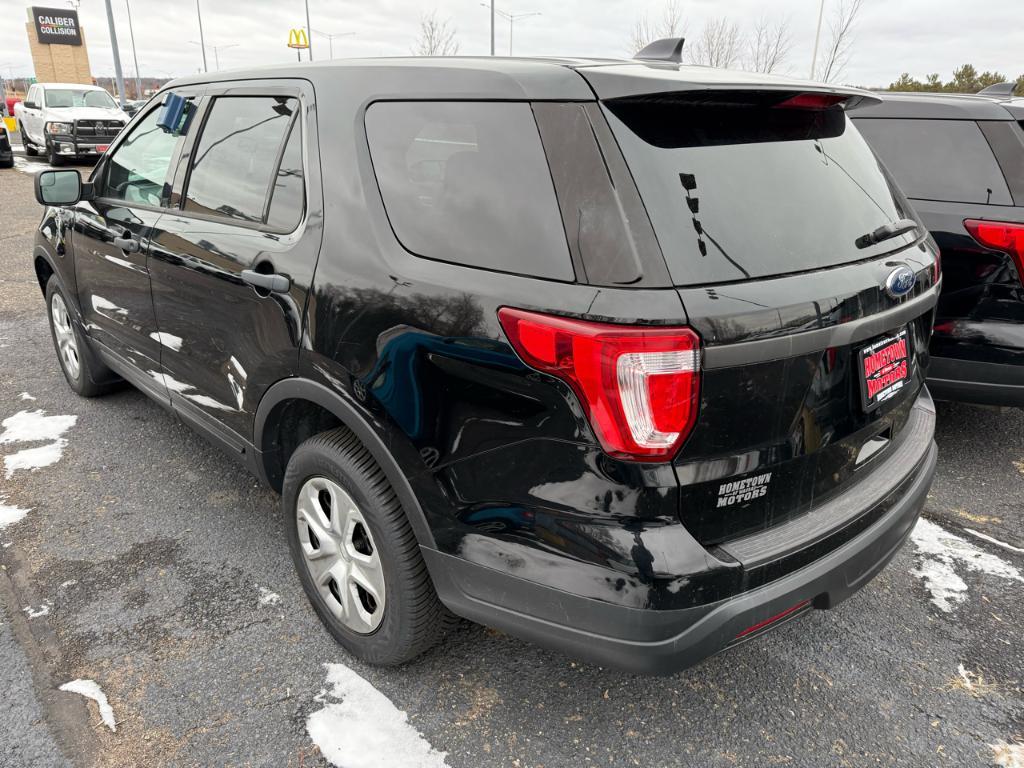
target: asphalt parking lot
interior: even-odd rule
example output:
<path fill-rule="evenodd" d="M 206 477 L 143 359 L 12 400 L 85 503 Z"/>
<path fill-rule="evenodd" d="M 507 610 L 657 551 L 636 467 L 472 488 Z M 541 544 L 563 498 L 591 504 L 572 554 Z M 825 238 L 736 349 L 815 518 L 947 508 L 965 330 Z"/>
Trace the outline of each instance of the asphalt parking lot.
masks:
<path fill-rule="evenodd" d="M 288 554 L 277 497 L 138 392 L 127 388 L 101 399 L 79 399 L 66 387 L 55 357 L 29 253 L 40 211 L 31 194 L 32 173 L 46 164 L 18 155 L 15 168 L 0 173 L 0 545 L 0 766 L 384 766 L 559 768 L 563 766 L 1024 766 L 1024 412 L 940 404 L 938 425 L 939 471 L 922 521 L 908 545 L 874 582 L 832 611 L 812 613 L 683 673 L 665 678 L 637 677 L 586 664 L 475 625 L 463 624 L 438 648 L 404 669 L 366 667 L 334 644 L 306 602 Z M 63 685 L 90 680 L 107 699 L 109 711 Z"/>

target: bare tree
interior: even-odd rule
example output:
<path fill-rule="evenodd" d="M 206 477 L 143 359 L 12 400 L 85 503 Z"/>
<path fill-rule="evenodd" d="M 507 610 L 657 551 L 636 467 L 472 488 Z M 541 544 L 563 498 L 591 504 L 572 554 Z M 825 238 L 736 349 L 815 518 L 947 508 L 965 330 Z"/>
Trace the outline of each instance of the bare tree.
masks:
<path fill-rule="evenodd" d="M 772 23 L 766 16 L 762 16 L 755 24 L 748 42 L 749 50 L 748 68 L 752 71 L 762 73 L 771 73 L 779 69 L 784 63 L 792 47 L 792 40 L 790 30 L 790 21 L 788 17 Z"/>
<path fill-rule="evenodd" d="M 655 40 L 663 38 L 681 37 L 685 35 L 685 25 L 679 0 L 666 0 L 661 18 L 652 22 L 649 16 L 645 14 L 636 20 L 630 39 L 630 48 L 634 54 Z"/>
<path fill-rule="evenodd" d="M 421 16 L 419 37 L 411 52 L 415 55 L 430 56 L 452 56 L 457 54 L 460 45 L 456 39 L 457 30 L 450 24 L 450 20 L 437 20 L 436 10 Z"/>
<path fill-rule="evenodd" d="M 710 19 L 705 25 L 700 35 L 691 49 L 690 62 L 714 67 L 727 68 L 734 66 L 738 63 L 742 53 L 742 36 L 738 24 L 725 18 Z"/>
<path fill-rule="evenodd" d="M 824 82 L 832 82 L 840 77 L 849 60 L 854 38 L 854 26 L 865 0 L 840 0 L 829 23 L 830 38 L 827 45 L 820 55 L 813 76 Z"/>

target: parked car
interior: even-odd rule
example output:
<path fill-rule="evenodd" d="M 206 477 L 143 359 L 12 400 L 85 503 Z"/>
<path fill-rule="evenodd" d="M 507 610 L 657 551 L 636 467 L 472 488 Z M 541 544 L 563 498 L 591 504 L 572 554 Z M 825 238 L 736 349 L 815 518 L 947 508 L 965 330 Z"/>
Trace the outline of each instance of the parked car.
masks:
<path fill-rule="evenodd" d="M 32 156 L 42 153 L 46 155 L 51 165 L 58 165 L 65 159 L 93 157 L 103 153 L 129 119 L 104 89 L 89 85 L 61 83 L 37 83 L 30 86 L 25 101 L 15 105 L 15 113 L 26 154 Z"/>
<path fill-rule="evenodd" d="M 4 167 L 9 168 L 14 166 L 14 158 L 10 138 L 4 123 L 0 120 L 0 167 Z"/>
<path fill-rule="evenodd" d="M 633 61 L 461 58 L 340 61 L 180 79 L 155 96 L 83 183 L 76 170 L 38 174 L 36 195 L 47 207 L 36 240 L 35 265 L 63 372 L 74 391 L 92 397 L 123 378 L 171 410 L 280 493 L 289 545 L 301 582 L 326 627 L 349 651 L 372 663 L 401 664 L 435 644 L 453 613 L 582 657 L 646 673 L 677 670 L 814 608 L 830 608 L 867 583 L 897 552 L 917 520 L 935 468 L 934 410 L 924 383 L 933 310 L 940 285 L 934 248 L 846 114 L 877 99 L 857 89 L 679 65 L 673 40 Z"/>
<path fill-rule="evenodd" d="M 1024 100 L 979 96 L 936 94 L 879 93 L 880 102 L 855 113 L 855 122 L 901 186 L 941 249 L 944 286 L 937 306 L 928 387 L 936 398 L 983 404 L 1024 407 L 1024 128 Z"/>

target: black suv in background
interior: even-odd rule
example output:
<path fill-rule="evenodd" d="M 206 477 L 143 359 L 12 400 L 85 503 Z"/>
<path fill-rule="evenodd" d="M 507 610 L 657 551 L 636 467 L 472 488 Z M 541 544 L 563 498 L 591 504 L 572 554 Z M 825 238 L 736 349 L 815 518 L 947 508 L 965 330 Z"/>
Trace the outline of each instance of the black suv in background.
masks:
<path fill-rule="evenodd" d="M 83 184 L 75 170 L 39 173 L 35 193 L 46 206 L 33 254 L 63 371 L 81 395 L 99 395 L 120 378 L 133 383 L 280 491 L 292 555 L 304 587 L 327 628 L 352 652 L 374 663 L 401 663 L 436 642 L 452 613 L 594 660 L 644 672 L 671 672 L 813 608 L 830 608 L 869 581 L 899 549 L 917 520 L 935 471 L 934 412 L 924 381 L 938 281 L 937 254 L 846 113 L 874 100 L 867 92 L 679 65 L 674 42 L 667 60 L 390 59 L 334 62 L 186 78 L 172 83 L 139 112 Z"/>
<path fill-rule="evenodd" d="M 855 123 L 896 179 L 940 247 L 944 277 L 930 350 L 932 357 L 928 386 L 936 398 L 986 404 L 1024 407 L 1024 127 L 1024 101 L 965 95 L 879 93 L 880 102 L 855 113 Z"/>

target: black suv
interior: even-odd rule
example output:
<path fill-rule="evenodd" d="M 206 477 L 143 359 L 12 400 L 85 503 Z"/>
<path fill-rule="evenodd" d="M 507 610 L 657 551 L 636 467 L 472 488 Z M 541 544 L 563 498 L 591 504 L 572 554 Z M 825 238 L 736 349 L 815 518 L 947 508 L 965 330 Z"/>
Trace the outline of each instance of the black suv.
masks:
<path fill-rule="evenodd" d="M 293 559 L 313 605 L 336 638 L 363 660 L 402 663 L 431 646 L 454 613 L 589 659 L 649 673 L 674 671 L 812 608 L 830 608 L 872 579 L 904 543 L 926 498 L 935 467 L 934 408 L 923 384 L 938 284 L 937 253 L 846 114 L 873 98 L 870 93 L 653 61 L 416 58 L 322 63 L 176 80 L 138 114 L 83 184 L 75 171 L 42 172 L 35 193 L 46 208 L 34 256 L 65 375 L 76 392 L 95 396 L 122 378 L 140 388 L 280 491 Z"/>
<path fill-rule="evenodd" d="M 880 103 L 856 112 L 856 126 L 880 156 L 929 229 L 941 251 L 944 286 L 938 305 L 931 348 L 932 362 L 927 385 L 937 398 L 984 404 L 1024 407 L 1024 127 L 1024 101 L 986 95 L 968 96 L 933 94 L 879 93 Z"/>

